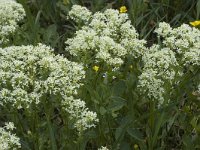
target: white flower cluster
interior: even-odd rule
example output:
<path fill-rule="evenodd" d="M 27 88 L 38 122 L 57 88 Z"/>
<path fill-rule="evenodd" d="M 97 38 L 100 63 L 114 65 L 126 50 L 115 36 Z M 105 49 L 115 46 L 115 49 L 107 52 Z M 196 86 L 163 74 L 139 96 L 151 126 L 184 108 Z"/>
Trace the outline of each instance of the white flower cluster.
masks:
<path fill-rule="evenodd" d="M 64 108 L 70 115 L 71 113 L 70 119 L 75 121 L 74 125 L 78 130 L 80 133 L 85 130 L 89 128 L 97 126 L 93 123 L 100 121 L 97 118 L 97 114 L 93 112 L 88 110 L 85 105 L 85 102 L 80 100 L 81 99 L 75 99 L 72 97 L 65 97 L 65 98 L 62 103 L 63 103 Z"/>
<path fill-rule="evenodd" d="M 1 102 L 9 102 L 18 107 L 27 107 L 33 102 L 37 104 L 40 102 L 39 99 L 46 94 L 51 94 L 55 95 L 59 93 L 65 95 L 69 95 L 76 94 L 76 90 L 82 85 L 78 82 L 84 77 L 84 71 L 82 70 L 82 66 L 75 63 L 69 61 L 63 57 L 58 55 L 56 57 L 53 53 L 53 50 L 49 47 L 40 44 L 37 46 L 14 46 L 5 48 L 0 50 L 0 75 L 0 86 L 1 84 L 0 96 L 2 100 Z"/>
<path fill-rule="evenodd" d="M 184 24 L 179 27 L 172 29 L 168 23 L 163 22 L 161 23 L 160 23 L 158 28 L 156 30 L 156 34 L 157 32 L 158 36 L 163 38 L 163 42 L 162 40 L 163 46 L 165 46 L 171 48 L 175 52 L 182 56 L 182 60 L 184 65 L 200 65 L 200 30 L 194 27 L 190 27 L 189 25 L 185 24 Z"/>
<path fill-rule="evenodd" d="M 4 127 L 0 127 L 0 149 L 3 150 L 15 150 L 19 148 L 21 148 L 20 140 L 16 135 L 11 133 L 12 130 L 15 129 L 14 124 L 11 122 L 7 122 L 9 123 L 6 123 Z"/>
<path fill-rule="evenodd" d="M 195 46 L 191 48 L 190 49 L 190 50 L 185 52 L 183 58 L 183 62 L 184 60 L 185 65 L 190 65 L 190 64 L 198 66 L 200 66 L 200 43 L 196 44 L 199 46 Z"/>
<path fill-rule="evenodd" d="M 150 48 L 148 52 L 144 54 L 143 59 L 144 66 L 142 74 L 139 77 L 139 82 L 138 86 L 142 93 L 146 93 L 150 99 L 154 100 L 158 100 L 159 104 L 161 104 L 165 101 L 170 100 L 164 95 L 170 95 L 170 92 L 173 88 L 173 86 L 179 83 L 179 79 L 183 74 L 183 67 L 187 65 L 193 65 L 200 66 L 200 32 L 198 29 L 190 27 L 189 25 L 184 24 L 179 27 L 172 29 L 168 23 L 162 22 L 159 26 L 155 31 L 158 35 L 161 41 L 161 45 L 154 45 Z"/>
<path fill-rule="evenodd" d="M 164 86 L 164 82 L 163 80 L 158 78 L 157 76 L 157 72 L 152 69 L 151 69 L 144 71 L 139 77 L 139 82 L 138 87 L 142 93 L 147 94 L 149 99 L 155 101 L 153 100 L 158 100 L 159 104 L 162 104 L 164 102 L 164 98 L 163 96 L 166 91 L 165 92 Z"/>
<path fill-rule="evenodd" d="M 101 146 L 102 147 L 97 149 L 99 150 L 109 150 L 107 147 Z"/>
<path fill-rule="evenodd" d="M 148 97 L 152 100 L 158 100 L 159 104 L 163 103 L 165 99 L 165 94 L 170 90 L 169 86 L 171 87 L 172 84 L 175 83 L 175 79 L 179 76 L 178 67 L 179 66 L 175 56 L 174 52 L 168 48 L 163 48 L 161 49 L 159 45 L 154 45 L 148 50 L 150 51 L 143 56 L 143 60 L 144 66 L 142 74 L 139 77 L 139 82 L 138 87 L 142 93 L 147 93 Z"/>
<path fill-rule="evenodd" d="M 88 22 L 91 17 L 92 13 L 85 7 L 83 7 L 79 5 L 73 5 L 71 10 L 68 15 L 69 15 L 69 17 L 78 23 L 79 22 Z"/>
<path fill-rule="evenodd" d="M 158 76 L 163 78 L 166 79 L 173 80 L 175 76 L 175 72 L 174 69 L 177 68 L 178 64 L 177 59 L 176 61 L 175 53 L 171 50 L 168 48 L 160 48 L 160 46 L 158 45 L 154 45 L 148 49 L 150 50 L 145 54 L 144 55 L 142 59 L 143 59 L 144 65 L 144 70 L 152 69 L 157 72 Z"/>
<path fill-rule="evenodd" d="M 80 80 L 84 78 L 85 74 L 82 65 L 69 61 L 62 56 L 53 54 L 53 51 L 50 47 L 40 44 L 36 46 L 14 46 L 5 48 L 0 50 L 0 100 L 1 98 L 0 106 L 8 103 L 14 107 L 21 108 L 28 108 L 33 103 L 38 104 L 43 100 L 47 100 L 52 97 L 56 97 L 51 102 L 55 103 L 64 101 L 65 105 L 67 103 L 70 111 L 68 111 L 73 119 L 74 113 L 78 112 L 79 107 L 84 109 L 84 114 L 79 114 L 80 116 L 76 116 L 76 120 L 84 119 L 86 120 L 85 124 L 86 128 L 94 126 L 91 122 L 95 122 L 96 114 L 87 110 L 83 101 L 74 99 L 71 96 L 75 95 L 77 93 L 77 89 L 81 86 Z M 70 98 L 66 100 L 66 97 L 71 97 Z M 87 125 L 88 121 L 91 124 Z M 90 122 L 88 120 L 90 119 Z"/>
<path fill-rule="evenodd" d="M 25 16 L 25 12 L 21 4 L 20 4 L 13 0 L 0 0 L 0 44 L 1 44 L 8 41 L 8 36 L 15 31 L 17 27 L 17 23 L 22 20 Z"/>
<path fill-rule="evenodd" d="M 143 45 L 147 42 L 138 39 L 138 34 L 135 29 L 131 24 L 130 20 L 128 20 L 128 15 L 125 13 L 121 13 L 120 14 L 118 10 L 108 9 L 103 12 L 97 12 L 91 16 L 87 13 L 90 19 L 85 24 L 82 28 L 75 33 L 75 37 L 67 40 L 66 43 L 67 44 L 66 51 L 69 51 L 71 55 L 76 56 L 77 59 L 86 64 L 91 64 L 104 62 L 108 65 L 114 67 L 118 67 L 122 65 L 126 56 L 130 54 L 135 58 L 142 56 L 145 50 L 145 46 Z M 77 18 L 73 15 L 76 15 L 79 19 L 79 16 L 83 16 L 86 8 L 81 8 L 81 6 L 77 6 L 75 5 L 69 14 L 73 14 L 72 19 Z M 84 11 L 78 11 L 83 9 Z"/>

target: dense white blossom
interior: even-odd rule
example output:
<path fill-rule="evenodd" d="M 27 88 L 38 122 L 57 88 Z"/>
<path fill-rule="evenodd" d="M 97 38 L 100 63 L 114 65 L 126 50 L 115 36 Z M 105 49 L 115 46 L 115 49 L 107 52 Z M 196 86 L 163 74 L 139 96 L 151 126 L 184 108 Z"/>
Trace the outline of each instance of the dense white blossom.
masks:
<path fill-rule="evenodd" d="M 70 117 L 71 120 L 75 120 L 75 127 L 79 130 L 77 131 L 81 132 L 89 128 L 97 126 L 93 123 L 100 121 L 97 118 L 97 114 L 93 112 L 88 110 L 88 108 L 86 108 L 85 102 L 80 100 L 81 99 L 75 99 L 72 97 L 64 97 L 64 99 L 62 103 L 64 107 L 65 110 L 70 114 L 71 114 Z"/>
<path fill-rule="evenodd" d="M 162 38 L 162 43 L 164 47 L 166 47 L 171 48 L 174 52 L 178 53 L 181 57 L 182 63 L 185 65 L 200 65 L 200 30 L 194 27 L 190 27 L 189 25 L 185 24 L 183 24 L 179 27 L 172 29 L 169 24 L 168 24 L 164 22 L 162 23 L 160 23 L 158 29 L 157 27 L 156 32 L 160 38 L 161 36 Z"/>
<path fill-rule="evenodd" d="M 184 66 L 189 66 L 191 65 L 196 66 L 200 66 L 200 32 L 199 30 L 188 25 L 184 24 L 179 27 L 175 28 L 171 28 L 169 24 L 162 22 L 156 30 L 156 32 L 161 41 L 160 45 L 153 45 L 143 56 L 143 60 L 144 66 L 142 74 L 139 77 L 139 81 L 138 88 L 142 93 L 146 93 L 151 100 L 158 100 L 159 104 L 161 104 L 165 101 L 169 101 L 170 91 L 174 89 L 174 85 L 178 85 L 181 78 L 184 74 Z M 165 95 L 168 95 L 167 99 Z"/>
<path fill-rule="evenodd" d="M 175 70 L 173 69 L 177 68 L 178 64 L 177 59 L 176 61 L 175 53 L 171 50 L 168 48 L 163 48 L 161 49 L 159 45 L 153 45 L 146 54 L 144 54 L 143 58 L 144 66 L 144 70 L 151 69 L 152 69 L 158 72 L 158 76 L 159 76 L 165 79 L 173 80 L 175 75 Z"/>
<path fill-rule="evenodd" d="M 168 23 L 162 22 L 158 24 L 160 25 L 159 26 L 155 31 L 159 36 L 166 37 L 172 32 L 172 28 L 171 27 Z"/>
<path fill-rule="evenodd" d="M 21 4 L 20 4 L 13 0 L 0 0 L 0 44 L 1 44 L 8 41 L 8 36 L 15 31 L 17 27 L 17 23 L 22 20 L 25 16 L 25 12 Z"/>
<path fill-rule="evenodd" d="M 85 25 L 79 30 L 75 33 L 75 37 L 71 38 L 66 41 L 67 46 L 66 49 L 71 55 L 76 56 L 77 60 L 86 64 L 90 64 L 99 63 L 103 62 L 110 66 L 114 67 L 118 67 L 122 65 L 126 56 L 131 54 L 135 58 L 141 57 L 144 53 L 145 49 L 144 44 L 147 42 L 138 39 L 138 34 L 135 29 L 131 24 L 130 20 L 128 20 L 128 15 L 125 13 L 121 13 L 120 14 L 118 10 L 108 9 L 103 12 L 97 12 L 91 15 L 89 22 L 85 22 Z M 79 10 L 81 6 L 76 6 L 71 10 L 74 15 L 81 16 Z M 76 7 L 78 7 L 78 13 L 73 13 L 76 12 Z M 84 10 L 82 13 L 84 16 Z M 84 9 L 86 8 L 81 8 Z"/>
<path fill-rule="evenodd" d="M 139 77 L 139 82 L 138 87 L 141 92 L 145 94 L 147 94 L 148 98 L 151 100 L 158 100 L 159 104 L 162 104 L 164 101 L 164 93 L 166 92 L 164 88 L 164 81 L 157 76 L 158 74 L 158 72 L 152 69 L 148 69 L 148 70 L 143 71 L 141 75 Z"/>
<path fill-rule="evenodd" d="M 5 48 L 0 50 L 0 98 L 1 100 L 0 105 L 9 104 L 14 107 L 21 108 L 28 108 L 32 104 L 38 104 L 44 100 L 48 100 L 52 97 L 56 97 L 50 102 L 57 103 L 68 104 L 66 109 L 71 116 L 71 118 L 76 117 L 77 122 L 82 121 L 83 130 L 96 125 L 92 124 L 97 121 L 96 117 L 96 113 L 89 111 L 86 107 L 84 102 L 80 100 L 73 99 L 72 95 L 73 96 L 77 94 L 77 90 L 81 85 L 81 79 L 83 79 L 85 75 L 82 65 L 69 61 L 61 55 L 54 55 L 53 51 L 50 47 L 40 44 L 36 46 L 14 46 Z M 79 107 L 82 108 L 82 113 L 77 114 Z M 82 126 L 77 123 L 74 125 L 78 128 Z"/>
<path fill-rule="evenodd" d="M 190 50 L 185 52 L 183 56 L 183 60 L 186 65 L 191 65 L 189 64 L 200 66 L 200 46 L 199 48 L 195 47 L 191 47 L 193 48 L 190 48 Z"/>
<path fill-rule="evenodd" d="M 79 22 L 83 23 L 89 21 L 89 20 L 91 17 L 92 13 L 85 7 L 83 7 L 79 5 L 73 5 L 71 10 L 68 15 L 69 15 L 69 17 L 78 23 L 78 22 L 81 23 Z"/>
<path fill-rule="evenodd" d="M 142 93 L 146 93 L 151 100 L 158 100 L 159 104 L 163 103 L 165 99 L 165 94 L 170 90 L 169 86 L 171 87 L 175 82 L 178 77 L 180 77 L 180 74 L 178 69 L 179 65 L 176 59 L 175 54 L 173 51 L 168 48 L 162 48 L 161 49 L 159 45 L 152 45 L 154 46 L 150 47 L 148 52 L 143 56 L 143 60 L 144 66 L 142 74 L 139 77 L 139 82 L 138 87 Z"/>
<path fill-rule="evenodd" d="M 77 89 L 81 86 L 80 81 L 84 76 L 84 72 L 81 65 L 69 61 L 62 56 L 58 55 L 56 56 L 52 53 L 53 51 L 51 48 L 44 45 L 39 44 L 38 46 L 14 46 L 5 48 L 0 50 L 0 74 L 1 96 L 3 102 L 10 102 L 14 105 L 18 106 L 23 105 L 29 106 L 29 103 L 36 102 L 36 94 L 39 98 L 47 94 L 55 94 L 61 93 L 69 95 L 75 94 Z"/>
<path fill-rule="evenodd" d="M 11 133 L 12 130 L 15 129 L 14 124 L 12 122 L 8 122 L 7 124 L 6 122 L 4 127 L 0 127 L 0 149 L 3 150 L 12 150 L 10 149 L 15 150 L 21 148 L 20 140 L 19 137 L 18 137 L 14 134 Z"/>

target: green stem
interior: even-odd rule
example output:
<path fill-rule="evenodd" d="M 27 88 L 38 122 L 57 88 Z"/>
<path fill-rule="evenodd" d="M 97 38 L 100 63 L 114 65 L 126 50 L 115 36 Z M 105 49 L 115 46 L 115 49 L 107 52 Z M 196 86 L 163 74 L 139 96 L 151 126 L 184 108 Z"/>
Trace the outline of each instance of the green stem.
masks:
<path fill-rule="evenodd" d="M 83 150 L 84 147 L 83 142 L 83 133 L 79 133 L 78 142 L 78 148 L 79 150 Z"/>
<path fill-rule="evenodd" d="M 155 115 L 154 112 L 155 107 L 155 103 L 156 102 L 152 101 L 150 103 L 150 118 L 149 122 L 150 126 L 150 134 L 149 139 L 150 137 L 149 142 L 149 149 L 152 150 L 153 150 L 154 145 L 153 144 L 153 136 L 154 122 L 154 118 L 155 120 L 154 115 Z"/>
<path fill-rule="evenodd" d="M 50 121 L 51 107 L 47 107 L 50 105 L 44 105 L 46 119 L 47 119 L 48 128 L 51 142 L 52 150 L 57 150 L 57 147 L 54 133 L 51 121 Z"/>

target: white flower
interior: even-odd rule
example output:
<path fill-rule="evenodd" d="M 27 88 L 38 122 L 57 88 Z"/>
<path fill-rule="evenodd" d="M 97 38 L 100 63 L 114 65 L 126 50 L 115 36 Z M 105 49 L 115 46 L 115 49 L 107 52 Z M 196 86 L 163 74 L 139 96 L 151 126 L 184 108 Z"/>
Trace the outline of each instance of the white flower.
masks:
<path fill-rule="evenodd" d="M 191 48 L 190 49 L 190 50 L 184 53 L 183 56 L 183 60 L 186 66 L 187 65 L 192 65 L 190 64 L 200 66 L 200 49 L 195 47 Z"/>
<path fill-rule="evenodd" d="M 200 65 L 200 51 L 199 53 L 200 45 L 200 30 L 196 29 L 198 28 L 190 27 L 189 25 L 185 24 L 183 24 L 179 27 L 172 29 L 169 24 L 165 23 L 160 23 L 158 29 L 157 27 L 156 31 L 158 34 L 158 36 L 160 36 L 164 39 L 162 40 L 163 46 L 170 48 L 179 55 L 180 55 L 181 59 L 180 63 L 187 66 L 190 65 Z"/>
<path fill-rule="evenodd" d="M 88 110 L 85 105 L 85 102 L 80 100 L 81 99 L 75 99 L 72 97 L 67 97 L 63 96 L 64 100 L 62 103 L 62 104 L 64 108 L 70 115 L 71 120 L 74 120 L 75 122 L 74 124 L 77 129 L 80 133 L 87 129 L 97 126 L 94 124 L 99 121 L 97 118 L 97 114 L 94 112 Z"/>
<path fill-rule="evenodd" d="M 15 31 L 17 27 L 17 23 L 22 20 L 25 16 L 25 12 L 21 4 L 17 3 L 16 1 L 10 0 L 0 0 L 0 45 L 8 41 L 8 36 Z"/>
<path fill-rule="evenodd" d="M 97 63 L 104 63 L 109 66 L 119 68 L 123 64 L 125 59 L 127 55 L 131 55 L 135 58 L 141 57 L 144 53 L 145 49 L 144 44 L 147 42 L 138 39 L 138 34 L 135 29 L 131 24 L 130 20 L 128 20 L 128 15 L 125 13 L 121 14 L 118 10 L 108 9 L 103 12 L 98 12 L 94 13 L 81 29 L 75 33 L 75 37 L 71 38 L 66 41 L 67 46 L 66 49 L 70 54 L 76 57 L 78 61 L 82 62 L 86 65 Z M 78 12 L 76 17 L 79 17 L 79 11 L 81 7 L 76 5 L 72 9 L 73 14 L 75 15 L 77 14 L 73 12 Z M 74 10 L 77 8 L 77 11 Z"/>
<path fill-rule="evenodd" d="M 164 85 L 164 81 L 161 79 L 157 77 L 158 72 L 152 69 L 150 69 L 143 71 L 143 72 L 139 77 L 139 82 L 138 87 L 139 91 L 140 91 L 145 94 L 147 94 L 148 98 L 151 100 L 158 100 L 159 104 L 162 104 L 164 101 L 164 95 L 166 91 L 165 92 Z"/>
<path fill-rule="evenodd" d="M 11 130 L 15 129 L 14 124 L 11 122 L 7 122 L 6 124 L 5 122 L 5 127 L 7 130 Z"/>
<path fill-rule="evenodd" d="M 76 93 L 77 89 L 81 86 L 80 79 L 84 78 L 84 74 L 83 67 L 75 63 L 69 61 L 62 56 L 52 54 L 53 50 L 51 48 L 44 45 L 39 44 L 38 46 L 14 46 L 5 48 L 0 50 L 0 70 L 1 74 L 0 79 L 0 97 L 2 98 L 2 102 L 10 102 L 13 106 L 17 106 L 29 107 L 29 104 L 34 103 L 38 103 L 38 100 L 44 95 L 49 93 L 55 95 L 61 93 L 61 92 L 71 96 Z"/>
<path fill-rule="evenodd" d="M 158 45 L 152 45 L 154 46 L 150 47 L 148 52 L 144 55 L 142 60 L 143 60 L 144 65 L 142 74 L 139 77 L 139 82 L 138 86 L 139 92 L 140 90 L 142 94 L 147 94 L 149 99 L 152 100 L 157 100 L 159 105 L 163 104 L 164 101 L 168 101 L 169 100 L 165 98 L 166 93 L 167 94 L 169 95 L 170 90 L 173 89 L 173 85 L 176 84 L 177 80 L 180 76 L 179 69 L 179 65 L 175 56 L 175 54 L 171 49 L 167 48 L 162 48 Z M 170 86 L 171 88 L 168 87 Z"/>
<path fill-rule="evenodd" d="M 162 22 L 160 24 L 159 22 L 159 27 L 154 31 L 160 36 L 161 36 L 165 37 L 169 35 L 172 31 L 172 29 L 168 23 Z"/>
<path fill-rule="evenodd" d="M 73 5 L 71 11 L 69 13 L 69 17 L 75 21 L 78 22 L 84 22 L 82 23 L 89 21 L 90 18 L 92 13 L 85 7 L 84 7 L 77 5 Z"/>
<path fill-rule="evenodd" d="M 161 49 L 159 45 L 154 45 L 149 49 L 148 53 L 144 54 L 143 58 L 144 66 L 144 70 L 148 69 L 152 69 L 158 72 L 158 76 L 163 77 L 161 78 L 173 80 L 175 75 L 175 70 L 174 70 L 178 65 L 178 63 L 176 59 L 175 54 L 173 51 L 168 48 L 163 48 Z"/>
<path fill-rule="evenodd" d="M 16 149 L 21 148 L 20 140 L 16 135 L 11 133 L 10 131 L 11 131 L 15 128 L 13 123 L 12 122 L 8 122 L 7 124 L 6 122 L 4 127 L 0 127 L 0 148 L 1 150 L 5 150 Z"/>
<path fill-rule="evenodd" d="M 82 85 L 81 81 L 85 76 L 85 72 L 82 65 L 72 62 L 60 55 L 55 55 L 50 47 L 40 44 L 36 46 L 14 46 L 5 48 L 0 50 L 0 98 L 1 100 L 0 105 L 9 104 L 14 108 L 20 109 L 21 108 L 29 108 L 33 104 L 37 104 L 38 108 L 41 101 L 47 101 L 52 97 L 56 97 L 51 102 L 62 106 L 69 113 L 70 119 L 75 119 L 75 123 L 74 126 L 80 131 L 86 130 L 88 128 L 96 126 L 94 123 L 98 121 L 96 113 L 89 111 L 86 107 L 84 101 L 78 100 L 73 98 L 77 93 L 78 88 Z"/>

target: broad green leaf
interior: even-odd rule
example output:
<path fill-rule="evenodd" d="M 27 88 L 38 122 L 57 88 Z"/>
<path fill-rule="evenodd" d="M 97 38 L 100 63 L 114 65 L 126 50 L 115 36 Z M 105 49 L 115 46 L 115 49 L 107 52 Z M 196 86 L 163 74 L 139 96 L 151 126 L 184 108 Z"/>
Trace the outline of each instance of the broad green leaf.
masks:
<path fill-rule="evenodd" d="M 121 127 L 120 127 L 116 129 L 115 134 L 115 139 L 117 140 L 122 139 L 125 133 L 124 129 Z"/>
<path fill-rule="evenodd" d="M 140 129 L 128 128 L 127 131 L 128 134 L 134 138 L 140 141 L 144 140 L 143 139 L 143 134 L 138 130 Z"/>
<path fill-rule="evenodd" d="M 111 102 L 108 107 L 109 110 L 114 111 L 120 110 L 122 107 L 126 105 L 126 100 L 120 97 L 111 97 L 110 100 L 111 98 Z"/>

